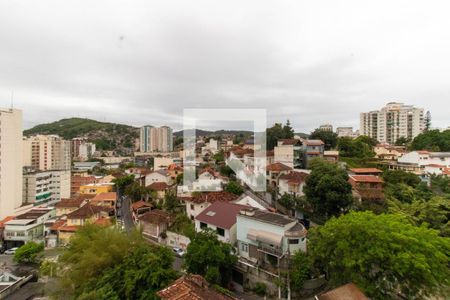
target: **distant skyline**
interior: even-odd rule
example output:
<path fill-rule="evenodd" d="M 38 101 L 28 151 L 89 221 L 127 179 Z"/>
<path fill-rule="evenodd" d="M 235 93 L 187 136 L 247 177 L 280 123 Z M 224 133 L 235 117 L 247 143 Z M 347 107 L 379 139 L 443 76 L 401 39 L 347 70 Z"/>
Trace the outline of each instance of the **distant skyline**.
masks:
<path fill-rule="evenodd" d="M 432 113 L 432 127 L 447 128 L 450 124 L 450 57 L 450 19 L 446 16 L 450 6 L 446 1 L 422 2 L 402 1 L 229 1 L 223 2 L 201 1 L 132 1 L 30 1 L 17 0 L 0 2 L 0 107 L 9 107 L 14 92 L 14 106 L 23 110 L 25 128 L 70 117 L 82 117 L 137 126 L 147 125 L 168 125 L 179 131 L 182 127 L 183 108 L 267 108 L 269 125 L 289 119 L 296 132 L 309 132 L 323 123 L 359 128 L 359 113 L 379 109 L 387 103 L 395 101 L 424 108 Z M 205 129 L 249 129 L 240 124 L 206 124 Z"/>

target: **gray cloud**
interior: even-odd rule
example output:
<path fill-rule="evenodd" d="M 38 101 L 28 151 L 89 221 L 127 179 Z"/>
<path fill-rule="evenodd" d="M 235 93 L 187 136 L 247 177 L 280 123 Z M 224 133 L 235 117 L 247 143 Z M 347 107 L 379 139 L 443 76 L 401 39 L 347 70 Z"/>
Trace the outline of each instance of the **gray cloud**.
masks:
<path fill-rule="evenodd" d="M 433 126 L 448 127 L 450 62 L 448 55 L 450 48 L 449 20 L 445 13 L 450 5 L 443 1 L 432 6 L 415 4 L 410 1 L 379 1 L 375 4 L 361 1 L 310 3 L 294 1 L 280 3 L 276 1 L 225 2 L 197 1 L 193 4 L 186 1 L 135 1 L 131 3 L 119 1 L 5 1 L 0 3 L 0 107 L 9 105 L 10 93 L 14 90 L 15 106 L 23 109 L 26 127 L 67 117 L 80 116 L 135 125 L 152 124 L 167 124 L 181 129 L 183 108 L 267 108 L 269 123 L 289 119 L 298 131 L 309 131 L 323 123 L 331 123 L 337 126 L 359 126 L 359 112 L 377 109 L 393 99 L 423 107 L 433 113 Z M 230 124 L 219 122 L 210 126 L 219 129 Z"/>

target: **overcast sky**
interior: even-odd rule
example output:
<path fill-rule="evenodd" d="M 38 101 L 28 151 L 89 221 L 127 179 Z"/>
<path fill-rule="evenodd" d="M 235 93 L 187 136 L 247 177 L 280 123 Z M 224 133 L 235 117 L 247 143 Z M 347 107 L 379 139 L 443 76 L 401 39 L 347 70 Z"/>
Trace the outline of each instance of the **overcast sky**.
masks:
<path fill-rule="evenodd" d="M 14 90 L 14 106 L 23 109 L 25 127 L 73 116 L 138 125 L 168 125 L 181 129 L 183 108 L 267 108 L 269 123 L 289 119 L 297 131 L 308 132 L 322 123 L 331 123 L 335 126 L 359 126 L 359 113 L 380 108 L 389 101 L 399 101 L 425 108 L 431 111 L 434 127 L 450 127 L 450 3 L 446 1 L 254 1 L 111 1 L 60 1 L 37 1 L 1 0 L 0 5 L 0 106 L 8 107 Z"/>

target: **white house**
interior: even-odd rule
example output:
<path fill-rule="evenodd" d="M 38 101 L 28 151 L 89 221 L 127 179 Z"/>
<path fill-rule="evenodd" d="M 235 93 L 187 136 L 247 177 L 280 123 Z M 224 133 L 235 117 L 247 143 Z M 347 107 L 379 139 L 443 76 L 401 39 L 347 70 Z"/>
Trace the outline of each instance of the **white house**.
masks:
<path fill-rule="evenodd" d="M 236 217 L 239 211 L 247 207 L 240 205 L 236 204 L 227 202 L 216 201 L 209 206 L 198 215 L 195 218 L 195 229 L 197 233 L 208 228 L 216 232 L 217 236 L 220 241 L 234 245 L 236 242 Z"/>
<path fill-rule="evenodd" d="M 283 215 L 271 212 L 258 210 L 253 208 L 248 208 L 240 211 L 237 217 L 237 243 L 239 256 L 258 264 L 263 264 L 271 263 L 285 259 L 287 255 L 292 254 L 297 251 L 306 251 L 306 241 L 307 231 L 304 226 L 294 219 Z"/>
<path fill-rule="evenodd" d="M 186 206 L 186 213 L 188 217 L 192 220 L 205 209 L 210 205 L 216 201 L 227 202 L 231 202 L 237 199 L 239 196 L 226 192 L 223 191 L 219 192 L 204 192 L 196 194 L 190 197 L 178 197 L 185 202 Z"/>
<path fill-rule="evenodd" d="M 163 169 L 159 169 L 161 170 L 155 171 L 145 175 L 145 186 L 148 186 L 156 182 L 163 182 L 169 185 L 171 185 L 171 179 L 170 175 L 168 171 Z"/>
<path fill-rule="evenodd" d="M 308 175 L 308 173 L 301 171 L 302 172 L 293 170 L 287 174 L 281 175 L 278 180 L 279 181 L 278 186 L 280 195 L 286 194 L 290 194 L 294 196 L 304 196 L 303 190 L 305 183 L 306 178 Z"/>
<path fill-rule="evenodd" d="M 425 165 L 434 164 L 439 165 L 443 165 L 446 167 L 450 167 L 450 152 L 440 152 L 418 151 L 411 151 L 398 158 L 398 163 L 413 164 L 418 164 L 422 169 Z"/>
<path fill-rule="evenodd" d="M 245 191 L 237 200 L 233 201 L 233 203 L 250 207 L 256 208 L 260 210 L 266 210 L 269 206 L 265 201 L 249 191 Z"/>

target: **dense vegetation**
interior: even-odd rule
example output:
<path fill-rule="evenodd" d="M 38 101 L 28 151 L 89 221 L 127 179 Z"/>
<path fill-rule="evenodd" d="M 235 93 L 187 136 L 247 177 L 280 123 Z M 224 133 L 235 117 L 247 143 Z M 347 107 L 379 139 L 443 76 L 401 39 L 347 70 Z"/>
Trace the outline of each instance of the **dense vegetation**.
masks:
<path fill-rule="evenodd" d="M 232 265 L 237 262 L 237 257 L 233 254 L 234 248 L 229 244 L 219 241 L 215 232 L 211 230 L 205 230 L 196 234 L 187 248 L 187 252 L 185 256 L 185 265 L 188 272 L 204 276 L 207 281 L 213 284 L 219 284 L 226 288 L 231 279 Z"/>
<path fill-rule="evenodd" d="M 372 299 L 396 299 L 399 292 L 406 299 L 422 299 L 430 295 L 438 295 L 447 292 L 450 281 L 449 257 L 450 249 L 450 239 L 438 236 L 438 231 L 411 224 L 408 219 L 399 215 L 389 214 L 376 215 L 371 212 L 351 212 L 338 218 L 332 218 L 324 225 L 311 230 L 309 236 L 309 255 L 316 265 L 328 275 L 333 285 L 338 285 L 354 281 Z M 298 274 L 300 280 L 304 275 Z"/>
<path fill-rule="evenodd" d="M 18 263 L 22 263 L 33 264 L 38 263 L 42 259 L 44 247 L 44 243 L 37 243 L 33 241 L 30 241 L 18 248 L 15 252 L 13 260 Z"/>
<path fill-rule="evenodd" d="M 283 139 L 289 139 L 294 137 L 294 132 L 293 128 L 292 128 L 289 120 L 288 119 L 286 123 L 284 126 L 280 123 L 276 123 L 271 127 L 266 129 L 266 138 L 267 150 L 273 150 L 276 145 L 277 147 L 277 144 L 278 140 Z"/>
<path fill-rule="evenodd" d="M 325 150 L 328 150 L 333 149 L 336 147 L 338 139 L 337 134 L 331 131 L 327 131 L 319 129 L 316 129 L 310 134 L 309 139 L 315 139 L 322 140 L 324 143 Z"/>
<path fill-rule="evenodd" d="M 337 164 L 329 163 L 320 159 L 316 159 L 311 162 L 311 173 L 306 179 L 306 185 L 304 190 L 307 200 L 311 205 L 315 214 L 327 217 L 336 216 L 348 210 L 353 201 L 352 192 L 352 188 L 348 181 L 348 175 L 346 171 L 340 168 Z"/>
<path fill-rule="evenodd" d="M 130 236 L 113 228 L 106 228 L 93 225 L 87 225 L 78 230 L 72 238 L 69 245 L 58 259 L 62 267 L 59 270 L 58 279 L 60 286 L 54 297 L 61 299 L 158 299 L 155 293 L 171 283 L 177 276 L 176 272 L 171 268 L 173 257 L 171 251 L 163 247 L 151 246 L 144 242 L 140 234 L 136 232 Z"/>
<path fill-rule="evenodd" d="M 410 146 L 410 150 L 426 150 L 440 152 L 450 152 L 450 128 L 442 132 L 438 130 L 432 130 L 426 131 L 422 133 L 415 137 Z"/>
<path fill-rule="evenodd" d="M 77 137 L 87 137 L 89 141 L 94 142 L 98 150 L 110 150 L 133 149 L 135 140 L 139 135 L 138 128 L 126 125 L 105 122 L 101 122 L 89 119 L 81 118 L 69 118 L 50 123 L 38 125 L 30 129 L 24 131 L 24 135 L 28 136 L 38 134 L 55 134 L 67 139 L 71 139 Z"/>

